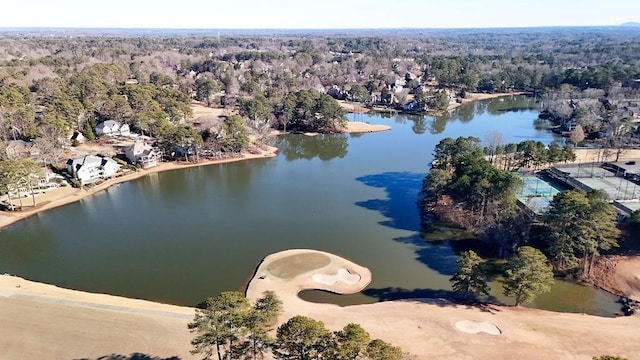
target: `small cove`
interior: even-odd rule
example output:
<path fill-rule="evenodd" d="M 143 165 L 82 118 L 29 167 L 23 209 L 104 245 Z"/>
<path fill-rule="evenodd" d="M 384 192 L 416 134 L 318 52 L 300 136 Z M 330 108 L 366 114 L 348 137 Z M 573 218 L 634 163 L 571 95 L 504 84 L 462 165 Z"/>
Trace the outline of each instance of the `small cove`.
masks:
<path fill-rule="evenodd" d="M 448 279 L 455 270 L 456 253 L 447 239 L 426 243 L 419 233 L 419 220 L 415 200 L 435 146 L 443 137 L 476 136 L 482 139 L 491 131 L 500 131 L 508 143 L 532 139 L 548 143 L 554 139 L 552 133 L 534 128 L 538 109 L 532 99 L 520 96 L 475 102 L 462 106 L 443 117 L 393 115 L 350 115 L 351 119 L 393 126 L 391 131 L 370 134 L 305 136 L 287 135 L 274 139 L 281 152 L 276 158 L 177 170 L 154 174 L 111 188 L 90 198 L 40 214 L 15 224 L 0 232 L 0 271 L 68 288 L 189 305 L 193 305 L 221 291 L 238 290 L 257 263 L 268 254 L 291 248 L 309 248 L 335 253 L 369 268 L 373 275 L 373 282 L 360 294 L 340 296 L 317 292 L 304 292 L 303 298 L 314 301 L 330 301 L 344 305 L 416 297 L 450 296 Z M 551 293 L 541 296 L 533 306 L 549 310 L 583 312 L 609 316 L 620 310 L 614 297 L 600 290 L 559 281 Z"/>

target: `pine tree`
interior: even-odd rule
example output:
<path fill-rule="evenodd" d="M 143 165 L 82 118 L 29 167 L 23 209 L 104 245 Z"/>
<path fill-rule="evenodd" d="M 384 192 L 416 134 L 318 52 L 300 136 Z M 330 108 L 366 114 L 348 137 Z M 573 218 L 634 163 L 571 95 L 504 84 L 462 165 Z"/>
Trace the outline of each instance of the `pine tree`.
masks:
<path fill-rule="evenodd" d="M 518 249 L 516 254 L 510 259 L 508 267 L 505 274 L 503 292 L 505 296 L 511 296 L 515 297 L 515 305 L 518 306 L 522 303 L 533 301 L 538 294 L 550 291 L 553 280 L 553 274 L 551 265 L 547 264 L 547 259 L 544 254 L 537 249 L 527 246 L 525 246 Z"/>
<path fill-rule="evenodd" d="M 488 295 L 490 290 L 484 266 L 483 261 L 474 251 L 470 250 L 462 253 L 461 257 L 456 261 L 461 267 L 450 279 L 451 284 L 454 291 L 471 295 Z"/>

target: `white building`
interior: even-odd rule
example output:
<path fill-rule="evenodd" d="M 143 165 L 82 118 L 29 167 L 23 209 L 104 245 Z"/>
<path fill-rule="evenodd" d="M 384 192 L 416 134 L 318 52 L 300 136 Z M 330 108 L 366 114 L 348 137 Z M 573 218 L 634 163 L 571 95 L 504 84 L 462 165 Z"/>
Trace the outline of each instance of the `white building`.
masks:
<path fill-rule="evenodd" d="M 86 140 L 85 136 L 80 132 L 78 131 L 74 131 L 70 138 L 70 139 L 73 145 L 73 142 L 77 142 L 79 144 L 83 144 Z"/>
<path fill-rule="evenodd" d="M 113 120 L 109 120 L 102 122 L 97 125 L 94 130 L 97 135 L 101 135 L 114 136 L 119 135 L 126 136 L 130 135 L 130 129 L 128 124 L 121 124 Z"/>
<path fill-rule="evenodd" d="M 67 162 L 67 172 L 73 177 L 79 180 L 83 184 L 87 184 L 91 183 L 114 176 L 120 168 L 120 166 L 117 162 L 110 158 L 93 155 L 87 155 L 83 157 L 74 159 L 69 159 Z"/>

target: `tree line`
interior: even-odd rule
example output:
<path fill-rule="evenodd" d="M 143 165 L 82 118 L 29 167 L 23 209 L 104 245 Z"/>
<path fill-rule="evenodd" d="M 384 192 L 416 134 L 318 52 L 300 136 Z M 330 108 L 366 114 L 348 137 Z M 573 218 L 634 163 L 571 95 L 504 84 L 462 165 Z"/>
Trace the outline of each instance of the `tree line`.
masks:
<path fill-rule="evenodd" d="M 563 191 L 554 196 L 547 209 L 538 222 L 534 222 L 516 206 L 517 194 L 523 185 L 520 179 L 510 171 L 491 165 L 492 157 L 486 156 L 478 138 L 470 137 L 460 137 L 456 139 L 445 138 L 436 146 L 431 169 L 424 179 L 418 204 L 427 227 L 435 215 L 437 219 L 471 231 L 498 256 L 508 257 L 516 253 L 516 259 L 522 258 L 521 249 L 531 247 L 527 252 L 542 251 L 544 262 L 548 262 L 556 273 L 570 274 L 584 280 L 590 279 L 592 265 L 600 254 L 618 246 L 622 225 L 617 222 L 617 213 L 609 203 L 606 194 L 596 191 L 588 193 L 578 190 Z M 519 146 L 515 148 L 525 149 L 530 146 Z M 483 292 L 481 287 L 472 293 Z M 520 144 L 536 144 L 529 141 Z M 476 266 L 471 263 L 466 268 Z M 551 151 L 551 144 L 546 151 Z"/>
<path fill-rule="evenodd" d="M 295 316 L 277 327 L 275 339 L 270 336 L 277 319 L 282 313 L 282 302 L 273 292 L 267 291 L 253 305 L 239 292 L 224 292 L 208 299 L 197 307 L 195 317 L 188 327 L 195 336 L 192 341 L 193 348 L 192 353 L 203 355 L 205 359 L 262 359 L 266 353 L 277 359 L 337 359 L 352 360 L 359 359 L 382 360 L 399 360 L 402 355 L 400 348 L 391 345 L 379 339 L 371 339 L 369 334 L 359 325 L 350 323 L 341 330 L 330 332 L 321 322 L 305 316 Z"/>
<path fill-rule="evenodd" d="M 266 110 L 257 109 L 262 122 L 280 129 L 291 126 L 302 131 L 335 131 L 344 119 L 341 110 L 321 92 L 335 89 L 334 96 L 367 103 L 371 102 L 374 94 L 392 94 L 400 104 L 413 97 L 422 105 L 440 109 L 448 103 L 440 89 L 455 89 L 461 95 L 469 91 L 527 91 L 544 94 L 550 113 L 566 118 L 566 105 L 572 110 L 570 116 L 584 129 L 587 139 L 600 132 L 612 141 L 625 142 L 624 131 L 613 132 L 621 123 L 628 127 L 633 101 L 638 99 L 640 63 L 636 55 L 640 47 L 636 31 L 622 29 L 534 29 L 523 31 L 481 30 L 475 31 L 409 31 L 319 36 L 314 34 L 262 36 L 233 35 L 219 38 L 163 34 L 156 37 L 81 36 L 71 37 L 2 34 L 0 42 L 3 51 L 0 58 L 0 137 L 6 139 L 43 137 L 52 131 L 68 132 L 72 128 L 88 131 L 94 123 L 106 119 L 126 122 L 138 131 L 162 135 L 173 130 L 172 125 L 189 115 L 188 101 L 193 98 L 212 106 L 234 108 L 241 102 L 260 101 Z M 601 102 L 598 108 L 576 100 L 577 93 L 583 98 Z"/>

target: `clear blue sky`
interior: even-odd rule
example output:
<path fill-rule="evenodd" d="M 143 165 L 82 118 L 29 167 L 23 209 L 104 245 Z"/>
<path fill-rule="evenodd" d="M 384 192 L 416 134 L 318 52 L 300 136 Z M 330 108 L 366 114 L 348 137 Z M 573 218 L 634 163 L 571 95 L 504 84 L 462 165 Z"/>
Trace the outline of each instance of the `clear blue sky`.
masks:
<path fill-rule="evenodd" d="M 616 25 L 630 21 L 640 21 L 640 0 L 338 0 L 103 0 L 4 0 L 0 8 L 0 27 L 128 27 L 151 28 L 229 28 L 236 29 L 281 28 L 446 28 Z"/>

